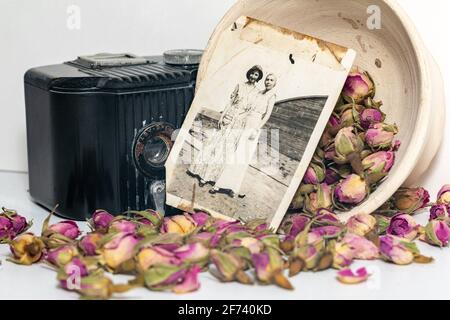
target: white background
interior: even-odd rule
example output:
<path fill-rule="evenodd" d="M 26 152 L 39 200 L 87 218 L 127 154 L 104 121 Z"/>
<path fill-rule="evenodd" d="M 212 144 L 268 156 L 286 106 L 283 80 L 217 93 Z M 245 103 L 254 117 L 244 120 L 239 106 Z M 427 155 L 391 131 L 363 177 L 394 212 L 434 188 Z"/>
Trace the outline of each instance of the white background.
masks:
<path fill-rule="evenodd" d="M 30 67 L 61 62 L 72 59 L 77 55 L 108 51 L 113 52 L 130 51 L 139 54 L 158 54 L 169 48 L 203 48 L 219 19 L 235 0 L 7 0 L 0 0 L 0 169 L 26 171 L 25 111 L 23 101 L 23 73 Z M 378 261 L 362 264 L 369 267 L 372 277 L 368 283 L 358 286 L 344 286 L 335 281 L 335 271 L 331 270 L 320 274 L 304 273 L 292 280 L 297 290 L 292 292 L 283 291 L 272 286 L 250 287 L 233 284 L 225 285 L 219 283 L 208 274 L 202 274 L 202 290 L 192 295 L 183 296 L 161 293 L 153 293 L 143 289 L 132 291 L 125 295 L 129 298 L 160 299 L 343 299 L 351 298 L 364 299 L 448 299 L 450 295 L 449 251 L 420 244 L 423 254 L 436 257 L 436 262 L 426 266 L 415 264 L 405 267 L 398 267 Z M 450 46 L 448 36 L 450 28 L 450 0 L 399 0 L 415 23 L 425 42 L 441 67 L 446 82 L 447 104 L 450 107 Z M 55 273 L 43 264 L 27 268 L 4 262 L 0 267 L 0 299 L 75 299 L 77 295 L 57 289 Z M 0 173 L 0 204 L 16 209 L 34 219 L 35 225 L 31 231 L 38 232 L 46 212 L 28 200 L 26 189 L 27 179 L 26 174 Z M 450 157 L 450 110 L 448 111 L 444 145 L 422 183 L 434 194 L 443 183 L 450 183 L 449 161 Z M 82 9 L 82 20 L 81 31 L 71 31 L 66 28 L 67 8 L 69 4 L 79 4 Z M 0 259 L 4 260 L 10 255 L 7 246 L 0 246 Z M 428 218 L 423 214 L 420 218 L 422 225 Z"/>
<path fill-rule="evenodd" d="M 0 170 L 27 171 L 25 112 L 23 96 L 23 75 L 27 69 L 38 66 L 63 62 L 72 59 L 81 54 L 92 54 L 100 52 L 132 52 L 138 54 L 159 54 L 168 49 L 175 48 L 204 48 L 215 26 L 227 10 L 235 1 L 229 0 L 84 0 L 0 0 L 0 61 L 1 65 L 0 84 Z M 450 0 L 398 0 L 414 21 L 427 46 L 441 67 L 445 80 L 448 105 L 450 105 L 450 41 L 447 37 L 450 26 Z M 450 125 L 446 128 L 446 139 L 439 155 L 424 182 L 433 192 L 446 181 L 450 183 L 450 171 L 445 166 L 445 160 L 450 157 L 449 145 Z M 67 10 L 70 5 L 78 5 L 81 9 L 81 29 L 71 30 L 67 26 L 68 15 Z M 447 117 L 450 124 L 450 111 Z"/>

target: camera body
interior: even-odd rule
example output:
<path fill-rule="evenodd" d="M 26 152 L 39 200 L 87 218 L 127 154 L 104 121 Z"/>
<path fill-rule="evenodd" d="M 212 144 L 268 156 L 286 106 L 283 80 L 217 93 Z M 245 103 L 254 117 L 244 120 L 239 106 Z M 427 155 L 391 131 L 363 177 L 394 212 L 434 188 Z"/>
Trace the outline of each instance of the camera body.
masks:
<path fill-rule="evenodd" d="M 95 209 L 104 209 L 114 213 L 152 208 L 161 211 L 165 211 L 165 179 L 164 164 L 173 143 L 174 130 L 180 128 L 193 99 L 197 73 L 201 52 L 195 51 L 171 51 L 162 56 L 140 57 L 128 54 L 115 55 L 105 54 L 82 57 L 70 62 L 31 69 L 25 75 L 25 89 L 30 195 L 34 201 L 49 209 L 58 204 L 56 213 L 66 218 L 81 220 L 89 218 Z"/>

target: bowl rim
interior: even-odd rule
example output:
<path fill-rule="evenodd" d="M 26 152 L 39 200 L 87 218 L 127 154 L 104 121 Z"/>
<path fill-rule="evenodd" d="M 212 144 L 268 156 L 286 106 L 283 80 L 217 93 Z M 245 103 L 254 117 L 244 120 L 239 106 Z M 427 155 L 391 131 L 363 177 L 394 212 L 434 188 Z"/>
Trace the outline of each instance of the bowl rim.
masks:
<path fill-rule="evenodd" d="M 413 50 L 414 57 L 417 62 L 417 70 L 419 82 L 418 90 L 419 94 L 417 118 L 414 124 L 414 129 L 408 146 L 403 156 L 403 161 L 395 165 L 402 168 L 399 170 L 391 171 L 391 173 L 383 184 L 383 188 L 379 188 L 373 193 L 361 204 L 350 211 L 339 215 L 340 219 L 345 222 L 351 217 L 358 213 L 372 213 L 384 204 L 407 180 L 413 171 L 421 157 L 422 153 L 426 149 L 427 137 L 430 131 L 431 119 L 431 113 L 432 93 L 430 85 L 431 81 L 429 54 L 425 45 L 414 24 L 397 0 L 374 0 L 374 5 L 378 2 L 386 4 L 398 20 L 402 25 L 408 37 Z M 197 83 L 201 82 L 209 61 L 208 53 L 214 50 L 220 31 L 224 29 L 226 21 L 241 7 L 245 8 L 244 2 L 248 0 L 238 0 L 225 14 L 215 28 L 210 38 L 206 47 L 199 67 Z"/>

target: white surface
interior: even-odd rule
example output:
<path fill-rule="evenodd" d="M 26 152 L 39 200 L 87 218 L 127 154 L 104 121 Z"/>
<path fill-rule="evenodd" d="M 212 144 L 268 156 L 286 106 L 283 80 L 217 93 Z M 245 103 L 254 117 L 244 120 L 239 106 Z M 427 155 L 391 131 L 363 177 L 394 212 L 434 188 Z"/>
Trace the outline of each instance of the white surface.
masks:
<path fill-rule="evenodd" d="M 355 267 L 366 266 L 373 275 L 369 282 L 354 286 L 346 286 L 341 284 L 335 279 L 336 271 L 332 270 L 320 273 L 304 273 L 290 280 L 296 288 L 294 292 L 285 291 L 273 286 L 246 286 L 234 283 L 228 284 L 219 283 L 214 277 L 207 273 L 202 274 L 201 278 L 202 288 L 196 293 L 185 295 L 177 295 L 170 293 L 158 293 L 149 291 L 145 289 L 137 289 L 116 297 L 122 299 L 224 299 L 228 300 L 251 299 L 297 299 L 301 300 L 312 299 L 450 299 L 450 249 L 440 249 L 419 243 L 420 248 L 423 254 L 435 257 L 436 261 L 429 265 L 413 265 L 401 267 L 379 261 L 371 262 L 362 261 L 355 263 Z M 57 288 L 56 273 L 43 264 L 28 267 L 15 265 L 4 260 L 9 256 L 8 246 L 0 244 L 0 258 L 2 262 L 0 269 L 0 300 L 7 299 L 76 299 L 78 295 Z M 27 191 L 27 175 L 14 173 L 0 173 L 0 206 L 17 209 L 23 215 L 34 220 L 33 232 L 39 233 L 42 222 L 48 212 L 29 201 Z M 115 281 L 124 282 L 130 278 L 123 276 L 116 276 Z M 421 223 L 425 223 L 427 216 L 423 214 L 419 219 Z M 84 222 L 81 226 L 86 229 Z"/>
<path fill-rule="evenodd" d="M 204 48 L 217 22 L 234 2 L 233 0 L 93 0 L 0 0 L 0 38 L 2 42 L 0 53 L 1 76 L 0 82 L 0 148 L 9 151 L 0 158 L 0 169 L 27 171 L 25 112 L 23 93 L 23 75 L 29 68 L 72 60 L 79 55 L 106 52 L 130 52 L 142 55 L 157 55 L 168 49 L 189 48 Z M 80 29 L 69 29 L 67 25 L 73 15 L 67 13 L 68 8 L 74 5 L 80 8 Z"/>

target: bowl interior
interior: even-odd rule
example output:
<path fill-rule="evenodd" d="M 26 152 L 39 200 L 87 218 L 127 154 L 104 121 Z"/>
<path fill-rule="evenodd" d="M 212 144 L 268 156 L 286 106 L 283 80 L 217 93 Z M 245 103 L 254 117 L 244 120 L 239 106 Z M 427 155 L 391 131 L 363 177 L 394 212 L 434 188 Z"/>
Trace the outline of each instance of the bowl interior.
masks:
<path fill-rule="evenodd" d="M 420 111 L 422 75 L 416 50 L 408 32 L 398 13 L 389 5 L 391 1 L 373 0 L 249 0 L 238 2 L 227 14 L 217 28 L 205 53 L 199 74 L 199 81 L 202 76 L 202 70 L 207 66 L 208 56 L 214 47 L 215 36 L 240 16 L 245 15 L 316 37 L 354 49 L 358 53 L 356 64 L 371 73 L 377 86 L 376 98 L 384 102 L 383 110 L 387 113 L 387 122 L 395 122 L 400 128 L 399 138 L 402 142 L 402 146 L 398 154 L 397 162 L 385 184 L 390 185 L 390 191 L 397 189 L 405 181 L 407 174 L 400 182 L 395 173 L 402 169 L 402 161 L 418 161 L 414 159 L 406 159 L 417 124 Z M 374 210 L 391 196 L 379 190 L 370 197 L 371 209 L 366 207 L 364 211 Z M 367 9 L 372 5 L 376 5 L 375 10 L 379 10 L 381 21 L 381 28 L 372 30 L 368 28 L 367 21 L 374 16 Z"/>

